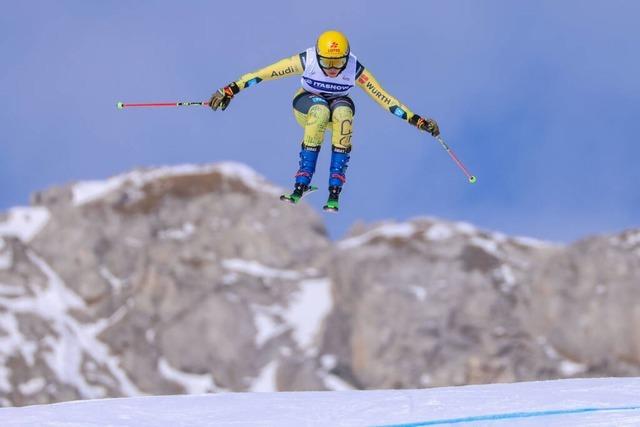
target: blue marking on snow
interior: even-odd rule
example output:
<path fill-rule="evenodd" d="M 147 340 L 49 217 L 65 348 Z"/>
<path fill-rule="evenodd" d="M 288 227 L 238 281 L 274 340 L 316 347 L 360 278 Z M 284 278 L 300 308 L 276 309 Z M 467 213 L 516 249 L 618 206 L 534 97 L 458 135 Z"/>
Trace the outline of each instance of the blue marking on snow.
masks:
<path fill-rule="evenodd" d="M 511 419 L 526 418 L 560 415 L 566 415 L 599 412 L 630 411 L 640 410 L 640 406 L 628 406 L 630 407 L 590 408 L 581 408 L 561 410 L 553 410 L 533 412 L 519 412 L 513 413 L 495 414 L 457 418 L 434 420 L 421 422 L 384 425 L 378 427 L 417 427 L 437 425 L 454 424 L 467 423 L 481 421 L 494 421 Z"/>

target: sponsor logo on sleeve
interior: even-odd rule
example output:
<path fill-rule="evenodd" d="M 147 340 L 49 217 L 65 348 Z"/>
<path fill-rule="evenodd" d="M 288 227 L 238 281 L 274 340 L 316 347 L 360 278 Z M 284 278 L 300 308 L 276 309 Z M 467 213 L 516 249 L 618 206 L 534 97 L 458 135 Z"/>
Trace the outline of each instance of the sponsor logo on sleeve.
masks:
<path fill-rule="evenodd" d="M 271 73 L 271 77 L 275 77 L 284 76 L 295 72 L 295 68 L 292 66 L 290 66 L 283 70 L 275 70 Z"/>
<path fill-rule="evenodd" d="M 366 85 L 367 90 L 368 90 L 377 98 L 384 103 L 388 105 L 392 104 L 391 103 L 391 99 L 383 94 L 380 90 L 375 87 L 371 82 L 367 82 Z"/>

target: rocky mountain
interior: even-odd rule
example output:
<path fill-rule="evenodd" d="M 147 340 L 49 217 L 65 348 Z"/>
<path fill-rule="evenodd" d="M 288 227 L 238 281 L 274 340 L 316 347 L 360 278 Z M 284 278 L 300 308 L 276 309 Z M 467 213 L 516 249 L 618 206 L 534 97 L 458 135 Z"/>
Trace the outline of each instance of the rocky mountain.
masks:
<path fill-rule="evenodd" d="M 231 391 L 314 390 L 402 388 L 600 375 L 640 376 L 640 230 L 630 230 L 619 235 L 592 237 L 565 247 L 481 230 L 471 225 L 423 217 L 406 222 L 355 226 L 348 238 L 333 243 L 327 236 L 320 216 L 306 205 L 283 205 L 276 196 L 283 192 L 243 165 L 225 163 L 205 166 L 187 166 L 138 170 L 104 181 L 75 183 L 34 194 L 31 207 L 12 209 L 0 216 L 0 405 L 7 406 L 101 397 Z"/>

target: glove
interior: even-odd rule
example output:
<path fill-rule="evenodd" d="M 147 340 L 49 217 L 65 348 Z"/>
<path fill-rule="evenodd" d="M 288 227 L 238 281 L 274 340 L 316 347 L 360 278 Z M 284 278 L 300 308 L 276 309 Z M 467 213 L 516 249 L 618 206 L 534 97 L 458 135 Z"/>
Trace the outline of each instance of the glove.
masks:
<path fill-rule="evenodd" d="M 439 127 L 436 121 L 432 119 L 428 118 L 426 119 L 421 117 L 416 114 L 410 120 L 418 129 L 423 130 L 429 132 L 432 136 L 436 137 L 440 134 Z"/>
<path fill-rule="evenodd" d="M 231 83 L 215 92 L 211 97 L 209 104 L 214 111 L 220 108 L 223 112 L 227 107 L 234 95 L 239 92 L 239 88 L 235 83 Z"/>

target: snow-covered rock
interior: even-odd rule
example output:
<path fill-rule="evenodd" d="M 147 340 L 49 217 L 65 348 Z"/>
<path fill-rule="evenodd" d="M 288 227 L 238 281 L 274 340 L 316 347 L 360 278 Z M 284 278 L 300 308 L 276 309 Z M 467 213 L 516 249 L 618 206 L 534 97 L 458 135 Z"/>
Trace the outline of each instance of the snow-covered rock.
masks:
<path fill-rule="evenodd" d="M 187 166 L 136 171 L 101 182 L 80 183 L 48 190 L 34 196 L 35 207 L 10 211 L 0 225 L 0 405 L 20 405 L 74 399 L 166 393 L 248 390 L 258 387 L 269 367 L 272 391 L 289 387 L 322 389 L 324 374 L 315 359 L 323 322 L 332 305 L 329 280 L 322 260 L 327 258 L 331 246 L 318 215 L 305 205 L 291 207 L 278 201 L 279 190 L 246 166 L 228 163 L 201 167 Z"/>
<path fill-rule="evenodd" d="M 529 275 L 532 269 L 557 249 L 553 244 L 511 237 L 478 229 L 472 225 L 429 218 L 420 218 L 404 223 L 382 223 L 338 243 L 333 262 L 332 278 L 336 286 L 335 308 L 328 322 L 342 339 L 327 337 L 323 352 L 337 355 L 338 369 L 349 373 L 361 387 L 399 388 L 523 380 L 553 376 L 557 373 L 556 366 L 535 343 L 527 318 L 528 308 L 526 301 L 529 291 Z"/>
<path fill-rule="evenodd" d="M 49 189 L 32 196 L 33 206 L 0 214 L 0 407 L 88 398 L 235 391 L 339 390 L 366 388 L 412 388 L 581 376 L 640 375 L 639 290 L 640 231 L 631 230 L 615 235 L 592 238 L 566 246 L 482 230 L 470 224 L 427 217 L 360 227 L 348 237 L 332 244 L 318 215 L 304 203 L 293 207 L 277 200 L 281 191 L 244 165 L 225 163 L 216 165 L 168 167 L 135 171 L 103 181 L 78 183 Z"/>
<path fill-rule="evenodd" d="M 441 386 L 455 384 L 505 382 L 547 378 L 612 375 L 621 376 L 640 375 L 640 260 L 638 231 L 630 230 L 614 236 L 594 237 L 566 246 L 482 230 L 469 224 L 430 218 L 419 218 L 403 223 L 383 223 L 364 228 L 338 243 L 331 269 L 336 304 L 327 322 L 331 334 L 326 335 L 322 352 L 337 356 L 335 370 L 363 388 Z"/>
<path fill-rule="evenodd" d="M 4 217 L 0 217 L 0 237 L 4 236 L 9 237 L 15 237 L 25 242 L 32 240 L 48 223 L 50 215 L 48 209 L 41 207 L 17 207 L 10 210 Z"/>

